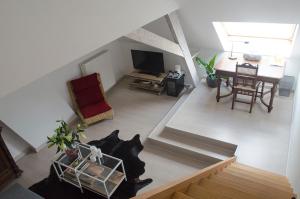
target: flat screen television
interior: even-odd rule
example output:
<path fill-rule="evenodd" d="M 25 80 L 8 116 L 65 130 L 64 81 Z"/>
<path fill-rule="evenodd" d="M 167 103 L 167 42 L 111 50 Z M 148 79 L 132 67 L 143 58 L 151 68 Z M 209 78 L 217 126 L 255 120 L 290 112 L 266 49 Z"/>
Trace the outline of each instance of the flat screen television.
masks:
<path fill-rule="evenodd" d="M 133 63 L 134 68 L 139 70 L 144 73 L 155 75 L 159 75 L 159 74 L 164 72 L 164 66 L 163 53 L 146 51 L 135 50 L 131 50 L 131 52 Z"/>

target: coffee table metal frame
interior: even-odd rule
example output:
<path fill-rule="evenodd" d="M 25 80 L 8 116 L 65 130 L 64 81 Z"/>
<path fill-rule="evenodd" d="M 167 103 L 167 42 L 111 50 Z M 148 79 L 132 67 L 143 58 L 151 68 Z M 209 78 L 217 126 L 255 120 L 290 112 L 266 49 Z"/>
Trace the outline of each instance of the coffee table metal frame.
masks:
<path fill-rule="evenodd" d="M 64 181 L 78 187 L 83 194 L 83 188 L 87 189 L 95 193 L 105 197 L 109 199 L 121 183 L 123 180 L 127 180 L 123 162 L 121 159 L 114 157 L 104 153 L 102 153 L 103 157 L 101 158 L 97 158 L 97 163 L 101 167 L 102 164 L 101 161 L 104 158 L 109 159 L 113 161 L 118 161 L 111 170 L 109 174 L 102 180 L 96 177 L 90 175 L 84 172 L 84 166 L 83 164 L 88 162 L 91 155 L 92 155 L 90 149 L 90 145 L 79 143 L 77 143 L 76 147 L 78 150 L 78 157 L 71 161 L 65 162 L 67 160 L 67 156 L 65 152 L 61 152 L 57 153 L 52 161 L 52 164 L 60 181 Z M 102 193 L 91 188 L 92 187 L 82 183 L 79 175 L 84 175 L 98 182 L 103 184 L 106 193 Z M 112 175 L 121 165 L 123 175 L 111 191 L 108 190 L 107 185 L 108 180 Z M 76 181 L 68 179 L 65 175 L 65 171 L 68 169 L 75 173 Z M 75 168 L 70 165 L 78 159 L 79 163 Z"/>

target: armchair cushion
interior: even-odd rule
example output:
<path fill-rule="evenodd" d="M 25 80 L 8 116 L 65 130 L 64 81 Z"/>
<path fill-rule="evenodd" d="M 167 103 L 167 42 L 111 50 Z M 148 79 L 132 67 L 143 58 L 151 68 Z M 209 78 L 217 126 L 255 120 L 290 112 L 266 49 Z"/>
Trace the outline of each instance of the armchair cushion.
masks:
<path fill-rule="evenodd" d="M 85 124 L 89 125 L 104 119 L 113 119 L 113 110 L 107 101 L 101 81 L 100 74 L 95 73 L 69 81 L 67 84 L 74 107 L 78 113 L 80 118 Z"/>
<path fill-rule="evenodd" d="M 77 92 L 85 89 L 91 87 L 96 86 L 100 83 L 99 82 L 97 78 L 97 74 L 96 73 L 82 77 L 78 79 L 72 80 L 71 82 L 74 94 L 75 93 L 77 93 Z"/>
<path fill-rule="evenodd" d="M 75 98 L 76 101 L 79 107 L 82 108 L 88 106 L 88 105 L 98 103 L 96 102 L 104 101 L 104 97 L 102 95 L 101 90 L 99 86 L 99 82 L 97 78 L 97 74 L 95 73 L 90 75 L 74 80 L 71 81 L 72 86 Z"/>
<path fill-rule="evenodd" d="M 80 111 L 84 118 L 89 118 L 99 114 L 100 113 L 101 113 L 111 110 L 111 107 L 104 101 L 102 101 L 100 102 L 86 106 L 82 108 L 80 108 Z"/>
<path fill-rule="evenodd" d="M 104 101 L 103 97 L 101 94 L 101 93 L 100 89 L 98 85 L 78 91 L 75 94 L 76 102 L 77 102 L 79 107 L 82 108 L 87 106 L 91 104 L 94 104 L 98 102 Z"/>

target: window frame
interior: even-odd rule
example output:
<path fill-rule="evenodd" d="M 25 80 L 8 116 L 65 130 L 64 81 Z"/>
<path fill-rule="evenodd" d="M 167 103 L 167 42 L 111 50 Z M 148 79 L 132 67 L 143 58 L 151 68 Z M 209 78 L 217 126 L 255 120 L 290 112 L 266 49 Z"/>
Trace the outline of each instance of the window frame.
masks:
<path fill-rule="evenodd" d="M 229 31 L 226 27 L 226 23 L 240 23 L 245 23 L 244 26 L 247 23 L 251 24 L 253 26 L 256 24 L 260 25 L 265 24 L 269 24 L 276 25 L 276 23 L 258 23 L 240 22 L 213 22 L 213 25 L 221 43 L 223 47 L 224 51 L 231 51 L 233 43 L 245 40 L 244 41 L 250 40 L 255 43 L 257 49 L 260 49 L 261 52 L 258 54 L 267 55 L 277 56 L 279 55 L 283 57 L 288 57 L 291 55 L 297 35 L 299 26 L 298 24 L 277 24 L 280 25 L 288 25 L 292 26 L 291 29 L 292 32 L 290 33 L 289 37 L 268 37 L 257 35 L 258 36 L 253 36 L 253 34 L 246 35 L 244 34 L 231 34 L 230 29 Z M 272 42 L 273 45 L 274 43 L 273 49 L 261 48 L 258 47 L 259 45 L 264 46 L 263 44 L 268 42 Z M 242 51 L 243 47 L 239 46 L 241 47 L 235 52 L 240 52 Z M 275 47 L 276 49 L 276 45 L 281 48 L 279 48 L 274 50 Z M 284 45 L 284 50 L 282 50 L 283 48 Z M 278 51 L 276 54 L 276 50 Z"/>

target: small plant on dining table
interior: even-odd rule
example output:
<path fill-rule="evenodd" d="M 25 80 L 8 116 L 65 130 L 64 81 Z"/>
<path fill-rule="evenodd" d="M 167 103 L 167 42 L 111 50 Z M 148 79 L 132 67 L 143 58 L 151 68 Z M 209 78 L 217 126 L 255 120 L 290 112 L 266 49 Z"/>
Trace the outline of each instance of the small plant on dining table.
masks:
<path fill-rule="evenodd" d="M 80 138 L 86 138 L 84 129 L 83 125 L 79 123 L 74 127 L 70 127 L 66 122 L 62 120 L 58 120 L 57 123 L 59 123 L 58 127 L 54 130 L 55 134 L 50 137 L 47 137 L 48 141 L 47 140 L 48 148 L 49 148 L 55 145 L 57 146 L 57 150 L 56 153 L 60 152 L 61 151 L 65 151 L 67 155 L 72 156 L 76 152 L 76 148 L 75 144 L 76 142 L 80 142 Z"/>

